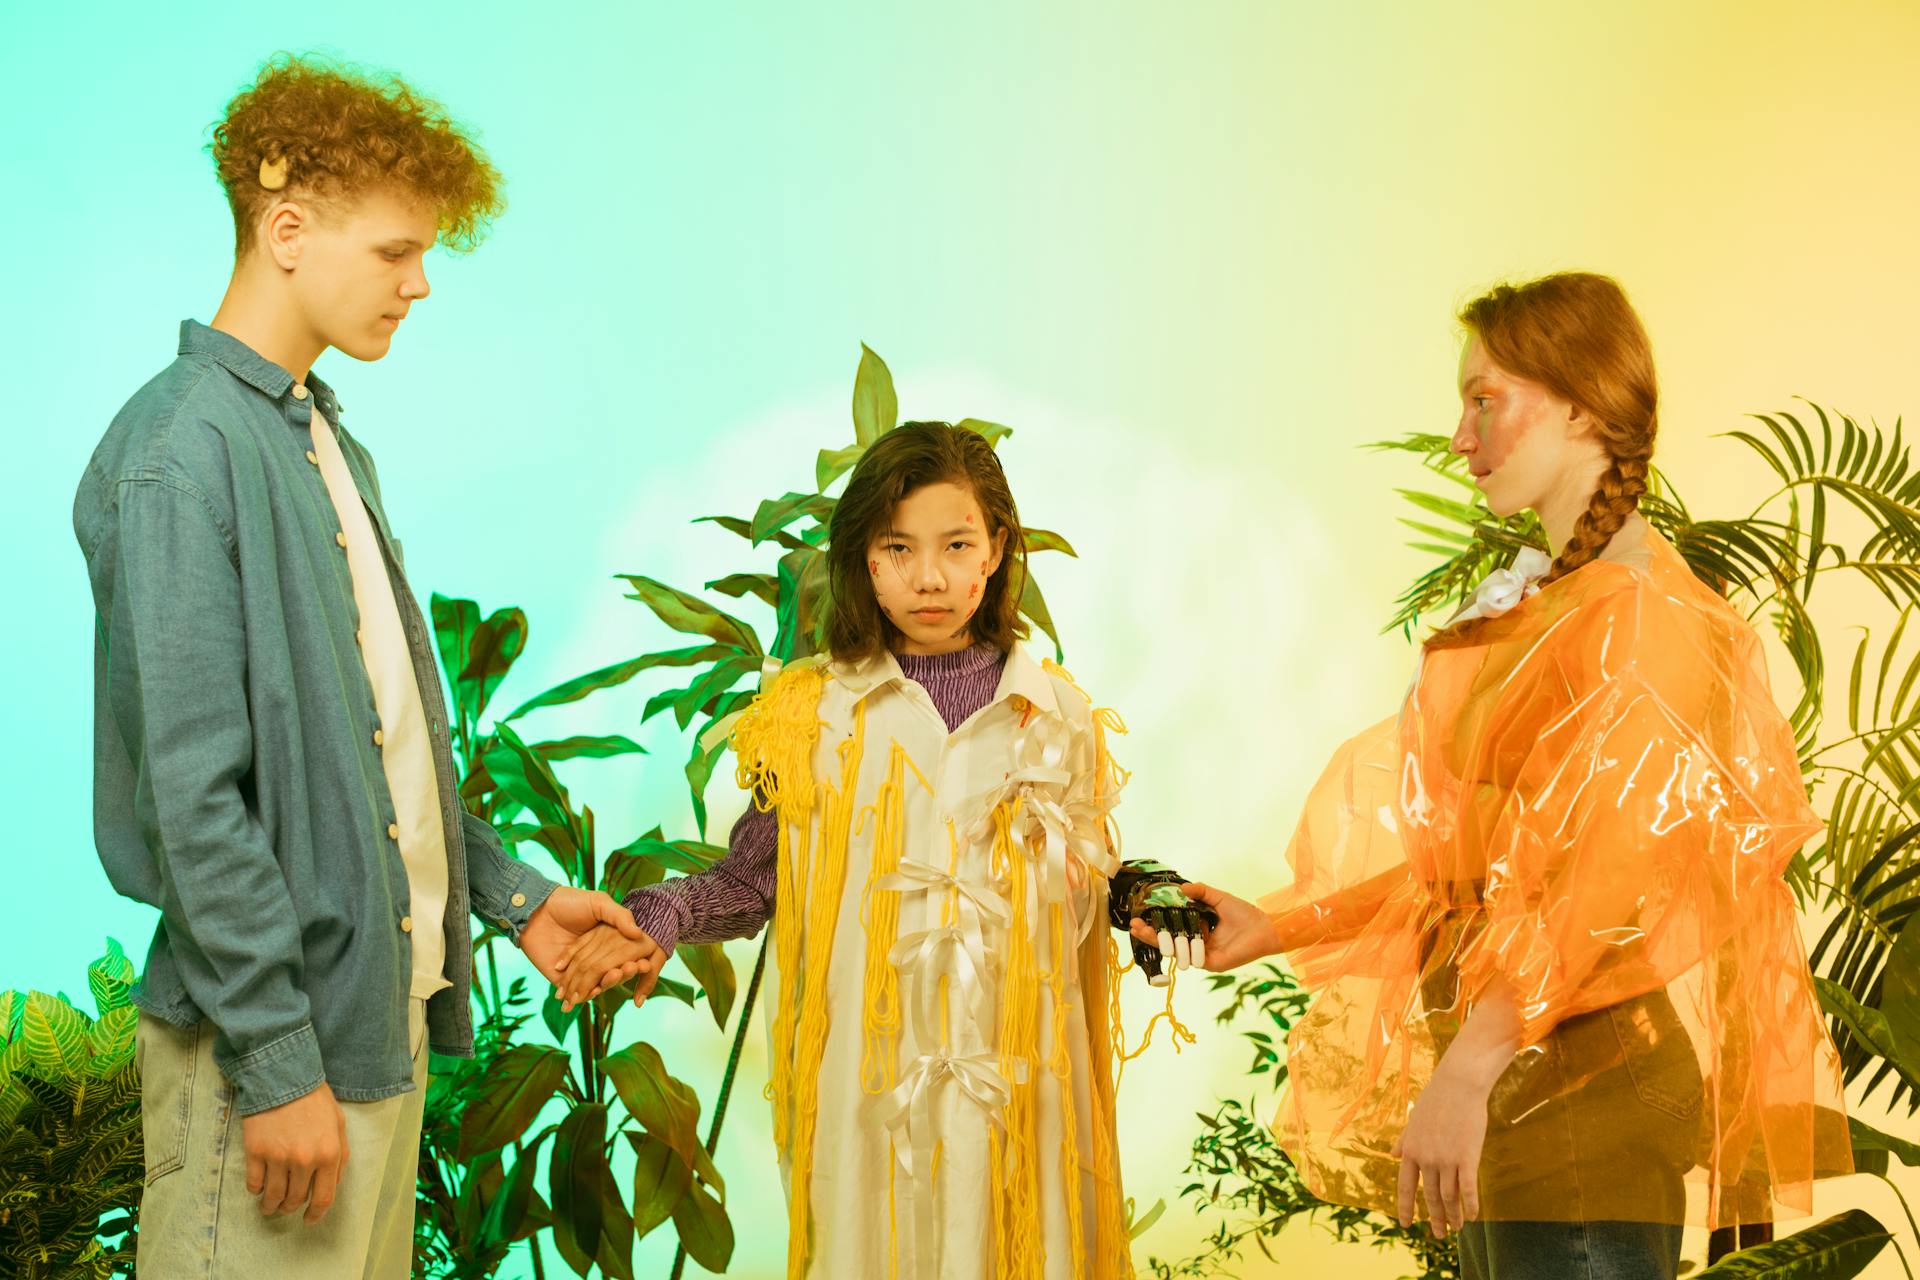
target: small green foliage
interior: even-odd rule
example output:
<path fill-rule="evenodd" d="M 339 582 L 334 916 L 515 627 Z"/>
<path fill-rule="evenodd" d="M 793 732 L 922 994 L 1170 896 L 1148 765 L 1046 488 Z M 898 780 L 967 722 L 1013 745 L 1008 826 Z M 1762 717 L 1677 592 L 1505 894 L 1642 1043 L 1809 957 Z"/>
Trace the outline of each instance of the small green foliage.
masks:
<path fill-rule="evenodd" d="M 131 1272 L 144 1165 L 134 1041 L 138 1014 L 128 999 L 133 969 L 117 941 L 109 939 L 107 953 L 88 967 L 88 980 L 98 1017 L 92 1019 L 61 996 L 35 992 L 7 992 L 0 1000 L 0 1148 L 0 1273 L 28 1280 L 102 1279 Z"/>

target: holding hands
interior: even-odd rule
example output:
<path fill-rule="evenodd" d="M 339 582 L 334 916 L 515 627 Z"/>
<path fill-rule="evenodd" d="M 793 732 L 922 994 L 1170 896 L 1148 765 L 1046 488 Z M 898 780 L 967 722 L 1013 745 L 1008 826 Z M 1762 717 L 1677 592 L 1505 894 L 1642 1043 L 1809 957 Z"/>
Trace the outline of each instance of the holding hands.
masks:
<path fill-rule="evenodd" d="M 649 975 L 635 995 L 636 1008 L 649 995 L 665 957 L 626 907 L 605 893 L 564 886 L 555 889 L 534 913 L 518 939 L 521 948 L 542 975 L 562 994 L 566 1008 L 637 973 Z M 619 939 L 618 959 L 601 970 L 610 977 L 615 969 L 621 973 L 617 980 L 596 985 L 567 999 L 567 992 L 577 989 L 567 969 L 578 948 L 589 939 L 595 939 L 595 955 L 613 952 L 611 939 Z"/>
<path fill-rule="evenodd" d="M 564 1012 L 638 975 L 634 993 L 634 1007 L 640 1007 L 653 990 L 666 956 L 644 931 L 637 940 L 612 925 L 601 924 L 575 940 L 559 962 L 560 978 L 555 984 Z"/>
<path fill-rule="evenodd" d="M 1136 955 L 1154 983 L 1160 957 L 1169 958 L 1173 963 L 1222 973 L 1281 950 L 1281 940 L 1271 917 L 1257 905 L 1203 883 L 1178 881 L 1177 887 L 1187 901 L 1176 906 L 1159 900 L 1175 882 L 1156 885 L 1145 894 L 1123 894 L 1119 876 L 1113 885 L 1113 908 L 1126 908 L 1126 926 L 1135 943 Z M 1149 954 L 1156 959 L 1150 967 L 1147 962 Z"/>

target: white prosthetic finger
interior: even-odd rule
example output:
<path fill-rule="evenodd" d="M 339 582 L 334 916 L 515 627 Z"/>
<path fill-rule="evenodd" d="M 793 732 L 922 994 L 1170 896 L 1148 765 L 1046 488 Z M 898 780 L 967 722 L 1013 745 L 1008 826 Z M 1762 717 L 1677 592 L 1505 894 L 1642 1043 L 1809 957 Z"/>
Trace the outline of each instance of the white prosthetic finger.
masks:
<path fill-rule="evenodd" d="M 1175 935 L 1174 942 L 1174 957 L 1179 968 L 1191 968 L 1193 963 L 1191 954 L 1190 941 L 1186 934 Z"/>
<path fill-rule="evenodd" d="M 1163 928 L 1159 931 L 1157 945 L 1164 960 L 1170 968 L 1174 962 L 1175 954 L 1173 936 L 1169 930 Z"/>
<path fill-rule="evenodd" d="M 1192 967 L 1205 968 L 1205 939 L 1199 936 L 1192 937 L 1190 949 Z"/>
<path fill-rule="evenodd" d="M 1159 973 L 1149 976 L 1148 980 L 1150 985 L 1154 987 L 1166 987 L 1172 982 L 1170 970 L 1164 969 Z"/>

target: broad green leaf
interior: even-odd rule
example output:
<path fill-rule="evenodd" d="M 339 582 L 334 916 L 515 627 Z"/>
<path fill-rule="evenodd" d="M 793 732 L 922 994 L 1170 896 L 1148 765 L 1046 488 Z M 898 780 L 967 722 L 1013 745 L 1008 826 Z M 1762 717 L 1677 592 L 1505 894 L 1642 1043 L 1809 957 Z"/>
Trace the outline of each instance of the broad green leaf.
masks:
<path fill-rule="evenodd" d="M 823 449 L 819 452 L 816 463 L 816 476 L 817 488 L 823 492 L 838 477 L 854 467 L 865 451 L 866 445 L 854 444 L 838 450 Z"/>
<path fill-rule="evenodd" d="M 112 1010 L 128 1005 L 128 993 L 136 978 L 134 968 L 117 941 L 109 936 L 107 954 L 94 961 L 88 968 L 88 980 L 98 1013 L 103 1016 Z"/>
<path fill-rule="evenodd" d="M 565 838 L 549 846 L 574 878 L 582 835 L 567 793 L 545 760 L 524 743 L 511 727 L 502 722 L 496 726 L 495 740 L 485 753 L 482 761 L 499 788 L 530 810 L 543 829 L 552 828 Z"/>
<path fill-rule="evenodd" d="M 704 635 L 717 642 L 758 654 L 762 651 L 759 640 L 752 628 L 701 600 L 643 575 L 618 574 L 635 589 L 628 597 L 644 603 L 668 626 L 683 633 Z"/>
<path fill-rule="evenodd" d="M 629 979 L 619 986 L 603 992 L 592 1001 L 604 1020 L 612 1020 L 632 1001 L 638 979 Z M 693 1008 L 703 996 L 698 987 L 670 978 L 663 977 L 657 980 L 650 999 L 673 999 Z"/>
<path fill-rule="evenodd" d="M 444 597 L 435 592 L 430 599 L 430 612 L 443 669 L 451 682 L 467 667 L 473 633 L 479 624 L 480 615 L 477 603 L 469 599 Z"/>
<path fill-rule="evenodd" d="M 455 695 L 466 709 L 470 723 L 477 724 L 496 689 L 525 648 L 528 624 L 525 612 L 515 606 L 496 611 L 476 627 L 472 634 L 466 662 L 454 677 Z"/>
<path fill-rule="evenodd" d="M 88 1038 L 88 1051 L 91 1056 L 90 1074 L 96 1078 L 109 1078 L 134 1061 L 135 1052 L 135 1035 L 138 1023 L 139 1010 L 129 1002 L 123 1002 L 108 1010 L 94 1023 Z"/>
<path fill-rule="evenodd" d="M 596 1261 L 595 1257 L 583 1252 L 575 1242 L 571 1230 L 561 1228 L 556 1212 L 550 1236 L 563 1261 L 580 1277 L 588 1277 Z"/>
<path fill-rule="evenodd" d="M 533 1189 L 539 1149 L 547 1136 L 543 1134 L 519 1152 L 499 1191 L 490 1201 L 479 1228 L 479 1234 L 482 1248 L 521 1239 L 525 1231 L 532 1201 L 536 1198 Z"/>
<path fill-rule="evenodd" d="M 609 1167 L 601 1181 L 600 1192 L 602 1214 L 601 1244 L 596 1259 L 604 1276 L 612 1280 L 634 1280 L 632 1253 L 635 1238 L 632 1220 L 619 1184 Z"/>
<path fill-rule="evenodd" d="M 707 818 L 705 792 L 718 759 L 729 749 L 726 742 L 718 742 L 709 750 L 701 745 L 700 736 L 696 735 L 693 740 L 690 756 L 685 768 L 698 831 L 704 836 L 706 832 Z"/>
<path fill-rule="evenodd" d="M 664 1141 L 629 1130 L 626 1134 L 634 1149 L 636 1158 L 633 1198 L 633 1227 L 636 1238 L 642 1238 L 667 1220 L 693 1181 L 688 1163 Z"/>
<path fill-rule="evenodd" d="M 803 546 L 782 557 L 778 565 L 779 601 L 776 610 L 777 633 L 773 654 L 786 662 L 814 653 L 820 628 L 824 623 L 829 574 L 827 556 L 817 549 Z"/>
<path fill-rule="evenodd" d="M 645 1041 L 638 1041 L 602 1060 L 602 1067 L 629 1113 L 653 1136 L 663 1140 L 689 1164 L 698 1141 L 695 1131 L 699 1114 L 698 1098 L 689 1087 L 669 1074 L 659 1052 Z"/>
<path fill-rule="evenodd" d="M 1849 1210 L 1789 1236 L 1728 1255 L 1719 1262 L 1697 1273 L 1698 1280 L 1758 1280 L 1842 1280 L 1859 1275 L 1892 1238 L 1886 1228 L 1863 1210 Z"/>
<path fill-rule="evenodd" d="M 1019 600 L 1019 610 L 1044 632 L 1055 643 L 1055 661 L 1064 661 L 1064 651 L 1061 645 L 1053 622 L 1037 582 L 1030 573 L 1023 575 Z"/>
<path fill-rule="evenodd" d="M 1855 1117 L 1849 1116 L 1848 1121 L 1852 1144 L 1857 1160 L 1862 1153 L 1875 1151 L 1895 1156 L 1907 1167 L 1920 1167 L 1920 1144 L 1882 1132 L 1862 1122 Z"/>
<path fill-rule="evenodd" d="M 1909 1076 L 1920 1075 L 1920 910 L 1908 916 L 1889 954 L 1881 978 L 1881 991 L 1878 1006 L 1885 1018 L 1892 1038 Z"/>
<path fill-rule="evenodd" d="M 727 516 L 708 516 L 696 518 L 693 523 L 711 522 L 751 542 L 759 541 L 754 539 L 751 522 L 743 518 Z M 773 535 L 772 540 L 777 544 L 789 550 L 805 548 L 807 544 L 789 534 L 782 532 Z"/>
<path fill-rule="evenodd" d="M 955 424 L 960 428 L 973 431 L 983 436 L 996 448 L 1000 441 L 1013 435 L 1013 429 L 1001 424 L 974 418 L 966 418 Z"/>
<path fill-rule="evenodd" d="M 880 436 L 896 427 L 898 419 L 898 402 L 890 370 L 878 355 L 862 343 L 862 355 L 857 371 L 852 403 L 852 415 L 857 445 L 870 447 Z"/>
<path fill-rule="evenodd" d="M 59 1080 L 84 1072 L 89 1058 L 87 1039 L 91 1029 L 87 1019 L 68 1003 L 42 992 L 28 992 L 21 1024 L 21 1038 L 33 1071 L 47 1080 Z"/>
<path fill-rule="evenodd" d="M 718 1273 L 726 1270 L 734 1248 L 734 1232 L 724 1206 L 696 1181 L 692 1184 L 671 1213 L 678 1235 L 690 1258 L 707 1270 Z"/>
<path fill-rule="evenodd" d="M 723 656 L 732 649 L 729 645 L 703 645 L 648 654 L 603 668 L 563 683 L 524 703 L 503 719 L 511 721 L 536 708 L 567 703 L 581 699 L 597 691 L 622 684 L 644 671 L 659 667 L 679 667 L 703 664 Z"/>
<path fill-rule="evenodd" d="M 1821 1005 L 1829 1014 L 1839 1019 L 1862 1046 L 1894 1065 L 1904 1078 L 1912 1080 L 1920 1077 L 1920 1066 L 1911 1066 L 1904 1062 L 1886 1018 L 1880 1010 L 1860 1003 L 1846 988 L 1817 973 L 1813 979 Z"/>
<path fill-rule="evenodd" d="M 18 1037 L 20 1024 L 25 1004 L 25 994 L 16 990 L 8 990 L 0 994 L 0 1044 L 13 1043 Z"/>
<path fill-rule="evenodd" d="M 712 700 L 730 689 L 741 680 L 759 674 L 763 657 L 758 654 L 737 653 L 716 663 L 712 668 L 694 681 L 673 703 L 675 718 L 682 731 L 688 728 L 696 714 Z"/>
<path fill-rule="evenodd" d="M 634 841 L 617 851 L 648 860 L 665 869 L 689 873 L 695 873 L 705 870 L 729 852 L 725 846 L 690 840 L 669 841 L 651 834 Z"/>
<path fill-rule="evenodd" d="M 458 1152 L 462 1161 L 499 1149 L 520 1136 L 559 1087 L 569 1070 L 570 1060 L 567 1051 L 549 1046 L 527 1044 L 513 1046 L 495 1058 L 484 1089 L 468 1106 L 460 1118 Z"/>
<path fill-rule="evenodd" d="M 757 509 L 751 525 L 752 541 L 757 544 L 766 540 L 801 519 L 810 518 L 822 525 L 829 525 L 837 499 L 814 493 L 790 492 L 777 499 L 769 499 L 762 502 Z"/>
<path fill-rule="evenodd" d="M 576 1105 L 560 1123 L 549 1163 L 549 1193 L 555 1221 L 555 1234 L 569 1236 L 577 1249 L 590 1258 L 599 1254 L 604 1210 L 601 1183 L 610 1177 L 604 1146 L 608 1116 L 606 1107 L 596 1102 Z"/>
<path fill-rule="evenodd" d="M 571 1011 L 563 1010 L 561 1000 L 550 990 L 543 999 L 541 1014 L 543 1022 L 556 1042 L 564 1045 L 569 1043 L 575 1025 L 583 1015 L 583 1007 L 577 1006 Z"/>
<path fill-rule="evenodd" d="M 770 606 L 777 605 L 777 583 L 772 575 L 761 573 L 735 573 L 705 584 L 705 588 L 733 598 L 743 598 L 749 593 Z"/>
<path fill-rule="evenodd" d="M 622 900 L 634 890 L 658 883 L 664 878 L 664 870 L 657 861 L 622 850 L 618 850 L 608 856 L 602 871 L 601 889 L 617 900 Z"/>
<path fill-rule="evenodd" d="M 551 762 L 575 758 L 605 758 L 625 754 L 647 754 L 646 749 L 631 739 L 622 735 L 577 736 L 534 744 L 532 749 L 543 758 Z"/>
<path fill-rule="evenodd" d="M 681 944 L 674 952 L 694 975 L 705 992 L 717 1027 L 725 1030 L 737 990 L 737 978 L 732 964 L 719 943 L 703 944 Z"/>
<path fill-rule="evenodd" d="M 1023 530 L 1025 548 L 1029 553 L 1041 551 L 1059 551 L 1071 556 L 1077 557 L 1077 553 L 1064 537 L 1056 533 L 1041 529 L 1028 528 Z"/>

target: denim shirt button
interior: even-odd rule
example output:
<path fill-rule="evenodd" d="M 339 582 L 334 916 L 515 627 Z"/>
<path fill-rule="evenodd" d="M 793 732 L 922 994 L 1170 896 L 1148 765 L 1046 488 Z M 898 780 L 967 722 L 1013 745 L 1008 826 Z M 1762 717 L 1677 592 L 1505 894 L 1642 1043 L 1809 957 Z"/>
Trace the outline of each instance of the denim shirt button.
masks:
<path fill-rule="evenodd" d="M 411 915 L 403 916 L 400 922 L 400 927 L 403 932 L 411 933 L 413 925 Z"/>
<path fill-rule="evenodd" d="M 524 906 L 526 902 L 526 896 L 522 893 L 517 892 L 511 895 L 510 902 L 515 907 L 519 907 Z"/>
<path fill-rule="evenodd" d="M 399 837 L 400 831 L 397 823 L 390 823 L 387 828 L 387 834 L 390 839 L 397 841 Z"/>
<path fill-rule="evenodd" d="M 312 450 L 308 450 L 305 454 L 306 459 L 313 465 L 318 466 L 318 461 L 317 454 Z"/>
<path fill-rule="evenodd" d="M 308 390 L 304 385 L 296 384 L 292 388 L 292 393 L 295 399 L 300 400 L 305 400 L 308 396 Z"/>
<path fill-rule="evenodd" d="M 381 748 L 384 744 L 384 731 L 376 729 L 372 737 L 373 745 Z"/>

